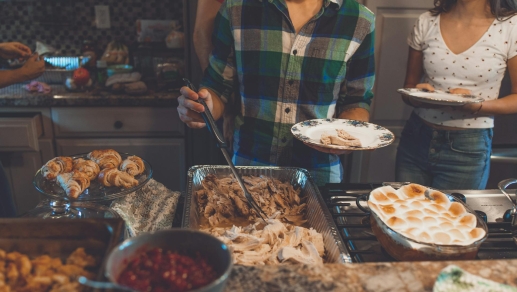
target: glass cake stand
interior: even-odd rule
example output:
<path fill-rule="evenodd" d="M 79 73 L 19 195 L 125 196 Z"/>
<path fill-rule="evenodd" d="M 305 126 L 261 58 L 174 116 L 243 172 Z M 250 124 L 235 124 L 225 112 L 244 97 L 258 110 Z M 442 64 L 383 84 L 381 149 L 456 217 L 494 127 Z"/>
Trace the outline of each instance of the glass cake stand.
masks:
<path fill-rule="evenodd" d="M 135 177 L 139 183 L 137 186 L 126 189 L 119 187 L 106 187 L 100 183 L 97 179 L 91 181 L 89 186 L 78 198 L 74 199 L 67 196 L 65 191 L 56 180 L 49 180 L 44 177 L 40 168 L 33 179 L 33 183 L 36 189 L 47 198 L 48 204 L 43 204 L 28 212 L 24 217 L 50 218 L 54 219 L 61 218 L 115 218 L 119 217 L 117 213 L 104 204 L 106 204 L 115 199 L 121 198 L 142 188 L 152 177 L 153 172 L 151 166 L 146 160 L 142 159 L 146 168 L 143 173 Z M 70 156 L 74 159 L 82 158 L 87 159 L 87 153 Z M 119 153 L 123 160 L 132 155 L 127 153 Z"/>

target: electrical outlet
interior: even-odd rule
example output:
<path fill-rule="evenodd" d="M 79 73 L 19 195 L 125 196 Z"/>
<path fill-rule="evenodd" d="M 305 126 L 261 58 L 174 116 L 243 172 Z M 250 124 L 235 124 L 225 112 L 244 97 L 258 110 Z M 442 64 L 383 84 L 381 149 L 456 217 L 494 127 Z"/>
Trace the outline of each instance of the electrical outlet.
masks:
<path fill-rule="evenodd" d="M 110 18 L 109 6 L 105 5 L 96 5 L 95 8 L 95 16 L 96 24 L 97 28 L 102 29 L 110 28 L 111 27 Z"/>

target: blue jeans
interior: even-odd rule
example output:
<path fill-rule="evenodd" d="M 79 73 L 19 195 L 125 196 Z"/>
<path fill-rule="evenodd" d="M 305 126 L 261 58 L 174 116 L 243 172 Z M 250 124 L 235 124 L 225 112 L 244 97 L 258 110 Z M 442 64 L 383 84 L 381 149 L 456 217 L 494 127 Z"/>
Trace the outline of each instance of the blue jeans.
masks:
<path fill-rule="evenodd" d="M 447 131 L 443 130 L 437 130 L 425 124 L 421 118 L 412 113 L 403 130 L 398 148 L 396 160 L 396 180 L 416 183 L 438 189 L 485 189 L 488 180 L 490 165 L 491 148 L 493 133 L 493 129 L 472 129 Z"/>

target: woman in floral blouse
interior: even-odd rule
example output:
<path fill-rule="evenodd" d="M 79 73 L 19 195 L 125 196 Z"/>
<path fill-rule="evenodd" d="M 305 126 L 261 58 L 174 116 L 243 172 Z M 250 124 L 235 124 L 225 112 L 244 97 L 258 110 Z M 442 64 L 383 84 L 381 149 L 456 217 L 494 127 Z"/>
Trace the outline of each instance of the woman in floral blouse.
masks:
<path fill-rule="evenodd" d="M 409 52 L 406 78 L 404 87 L 446 91 L 453 93 L 466 93 L 485 99 L 480 103 L 473 103 L 462 106 L 439 106 L 423 103 L 404 95 L 403 102 L 415 108 L 402 133 L 397 155 L 396 180 L 418 183 L 440 189 L 485 189 L 489 174 L 494 115 L 517 113 L 517 32 L 516 1 L 509 0 L 435 0 L 435 8 L 421 15 L 408 38 Z M 507 70 L 512 82 L 512 93 L 498 100 L 501 82 Z"/>

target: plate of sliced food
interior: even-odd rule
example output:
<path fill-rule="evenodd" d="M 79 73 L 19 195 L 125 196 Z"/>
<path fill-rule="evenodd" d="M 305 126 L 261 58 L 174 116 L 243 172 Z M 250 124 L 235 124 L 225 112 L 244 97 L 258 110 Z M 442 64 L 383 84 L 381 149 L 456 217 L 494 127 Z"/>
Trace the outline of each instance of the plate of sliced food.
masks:
<path fill-rule="evenodd" d="M 429 91 L 425 89 L 411 88 L 401 88 L 396 91 L 404 95 L 407 95 L 419 101 L 432 104 L 448 106 L 459 106 L 464 105 L 470 103 L 476 103 L 483 102 L 485 98 L 483 98 L 469 94 L 470 91 L 463 89 L 453 89 L 450 91 L 443 91 L 437 90 L 433 91 Z"/>
<path fill-rule="evenodd" d="M 126 153 L 120 153 L 112 149 L 103 149 L 101 150 L 94 150 L 89 153 L 80 154 L 69 156 L 61 156 L 51 159 L 38 170 L 33 181 L 35 188 L 43 194 L 53 199 L 61 199 L 81 201 L 98 201 L 113 200 L 138 190 L 152 178 L 152 167 L 148 162 L 138 156 Z"/>
<path fill-rule="evenodd" d="M 387 146 L 394 142 L 395 137 L 393 133 L 384 127 L 370 123 L 361 121 L 345 119 L 314 119 L 301 122 L 292 126 L 291 131 L 294 136 L 302 142 L 328 148 L 346 150 L 364 150 L 375 149 Z"/>

